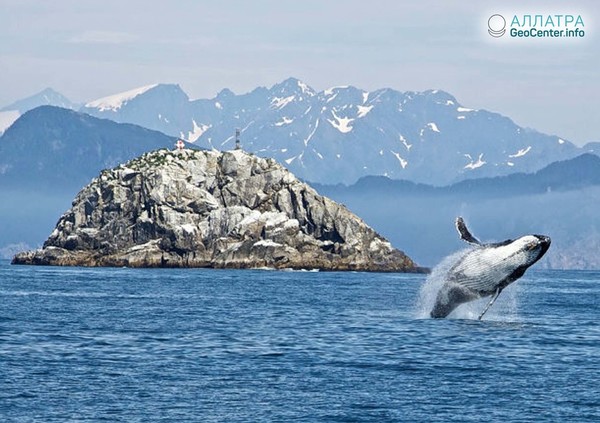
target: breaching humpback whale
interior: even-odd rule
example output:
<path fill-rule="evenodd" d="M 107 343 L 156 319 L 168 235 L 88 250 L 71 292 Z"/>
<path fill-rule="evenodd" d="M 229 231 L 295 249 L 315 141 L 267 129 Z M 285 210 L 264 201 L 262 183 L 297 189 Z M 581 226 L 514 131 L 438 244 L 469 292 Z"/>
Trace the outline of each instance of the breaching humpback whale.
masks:
<path fill-rule="evenodd" d="M 526 235 L 514 240 L 508 240 L 497 243 L 483 244 L 472 235 L 467 228 L 462 217 L 457 217 L 456 222 L 456 227 L 460 235 L 461 239 L 474 246 L 474 249 L 466 253 L 450 269 L 446 275 L 445 282 L 438 292 L 435 304 L 429 315 L 433 318 L 442 318 L 447 316 L 460 304 L 488 296 L 492 296 L 491 300 L 480 315 L 480 320 L 505 287 L 523 276 L 526 270 L 541 258 L 549 248 L 551 241 L 549 237 L 541 235 Z"/>

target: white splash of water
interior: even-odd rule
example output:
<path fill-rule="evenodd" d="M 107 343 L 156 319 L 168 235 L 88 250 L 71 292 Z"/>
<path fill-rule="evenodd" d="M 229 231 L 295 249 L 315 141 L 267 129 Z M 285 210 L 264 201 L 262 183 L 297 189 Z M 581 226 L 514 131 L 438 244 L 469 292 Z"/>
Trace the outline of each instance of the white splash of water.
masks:
<path fill-rule="evenodd" d="M 444 258 L 438 265 L 434 267 L 421 288 L 418 299 L 416 304 L 415 317 L 419 319 L 429 318 L 436 300 L 437 294 L 445 282 L 447 273 L 464 255 L 472 251 L 472 248 L 466 248 L 450 255 Z M 517 316 L 519 291 L 518 284 L 512 284 L 504 290 L 493 305 L 484 316 L 483 320 L 502 321 L 515 321 L 519 320 Z M 476 320 L 485 308 L 491 297 L 486 297 L 481 299 L 465 303 L 457 307 L 448 317 L 452 319 L 461 319 Z"/>
<path fill-rule="evenodd" d="M 444 258 L 438 265 L 433 268 L 431 273 L 427 278 L 425 282 L 421 288 L 416 307 L 416 317 L 421 319 L 430 317 L 430 312 L 433 308 L 438 292 L 445 282 L 446 275 L 453 265 L 468 252 L 472 249 L 463 249 Z"/>

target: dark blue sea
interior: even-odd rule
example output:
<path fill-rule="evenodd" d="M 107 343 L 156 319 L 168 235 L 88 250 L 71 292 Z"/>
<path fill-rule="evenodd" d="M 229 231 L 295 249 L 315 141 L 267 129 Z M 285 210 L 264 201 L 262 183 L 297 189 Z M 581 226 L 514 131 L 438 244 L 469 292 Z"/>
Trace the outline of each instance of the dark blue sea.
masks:
<path fill-rule="evenodd" d="M 451 319 L 428 320 L 427 295 L 423 295 L 425 275 L 267 271 L 98 269 L 13 266 L 0 261 L 0 421 L 5 422 L 554 422 L 599 422 L 600 414 L 600 272 L 529 270 L 525 277 L 506 289 L 481 322 L 476 320 L 477 312 L 485 306 L 485 301 L 468 305 Z"/>

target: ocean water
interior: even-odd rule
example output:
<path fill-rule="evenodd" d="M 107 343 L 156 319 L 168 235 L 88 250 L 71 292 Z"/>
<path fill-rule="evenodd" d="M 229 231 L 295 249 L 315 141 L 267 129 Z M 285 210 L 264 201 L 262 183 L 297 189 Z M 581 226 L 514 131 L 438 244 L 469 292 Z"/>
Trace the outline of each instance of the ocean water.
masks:
<path fill-rule="evenodd" d="M 600 272 L 529 270 L 525 277 L 506 289 L 482 321 L 475 319 L 485 300 L 457 310 L 453 319 L 432 320 L 426 317 L 430 305 L 424 275 L 182 269 L 97 269 L 12 266 L 0 261 L 0 421 L 5 422 L 197 422 L 596 422 L 600 421 Z"/>

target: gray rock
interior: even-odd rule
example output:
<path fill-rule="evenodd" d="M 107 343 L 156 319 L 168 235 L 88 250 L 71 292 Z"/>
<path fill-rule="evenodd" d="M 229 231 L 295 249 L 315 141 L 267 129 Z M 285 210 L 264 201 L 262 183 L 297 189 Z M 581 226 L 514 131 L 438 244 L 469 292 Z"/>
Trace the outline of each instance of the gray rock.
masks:
<path fill-rule="evenodd" d="M 393 247 L 358 217 L 344 207 L 323 196 L 271 159 L 263 159 L 239 150 L 226 152 L 186 150 L 180 151 L 158 150 L 144 155 L 116 168 L 104 171 L 77 195 L 70 209 L 62 216 L 41 250 L 17 254 L 12 261 L 17 264 L 153 267 L 276 268 L 312 268 L 326 270 L 421 271 L 411 259 Z"/>

